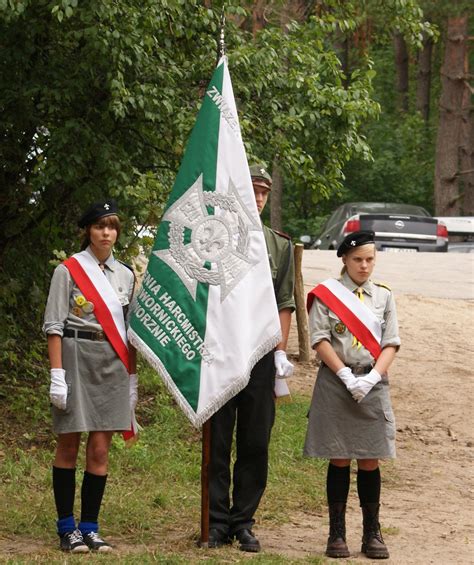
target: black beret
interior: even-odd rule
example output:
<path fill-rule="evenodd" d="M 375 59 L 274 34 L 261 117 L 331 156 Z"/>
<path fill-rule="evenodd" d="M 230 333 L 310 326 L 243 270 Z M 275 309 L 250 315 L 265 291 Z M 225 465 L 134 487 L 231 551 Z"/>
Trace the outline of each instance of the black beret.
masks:
<path fill-rule="evenodd" d="M 337 256 L 340 257 L 356 247 L 361 246 L 366 244 L 375 243 L 375 235 L 373 231 L 358 231 L 347 235 L 339 246 L 337 250 Z"/>
<path fill-rule="evenodd" d="M 97 202 L 92 205 L 85 211 L 81 217 L 78 222 L 78 227 L 83 228 L 95 222 L 101 218 L 112 215 L 118 215 L 118 210 L 117 203 L 112 199 L 100 202 Z"/>

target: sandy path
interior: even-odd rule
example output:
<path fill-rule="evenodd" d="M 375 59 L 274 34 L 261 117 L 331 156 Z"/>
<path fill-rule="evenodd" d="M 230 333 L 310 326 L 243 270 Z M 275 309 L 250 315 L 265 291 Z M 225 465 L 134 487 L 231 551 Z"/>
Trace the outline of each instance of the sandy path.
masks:
<path fill-rule="evenodd" d="M 384 563 L 411 564 L 474 564 L 474 516 L 473 495 L 474 421 L 472 372 L 474 352 L 473 260 L 464 255 L 419 254 L 408 258 L 380 253 L 375 280 L 389 281 L 396 292 L 402 345 L 391 372 L 391 391 L 397 422 L 397 460 L 383 465 L 383 480 L 381 520 L 391 558 Z M 267 550 L 293 557 L 323 554 L 327 537 L 328 522 L 325 512 L 322 516 L 301 514 L 292 517 L 292 523 L 275 530 L 259 530 L 260 537 Z M 309 289 L 312 284 L 336 273 L 340 264 L 324 252 L 305 253 L 303 277 Z M 353 562 L 370 561 L 360 554 L 361 521 L 355 486 L 352 482 L 348 515 L 348 542 Z M 311 392 L 314 380 L 313 369 L 301 364 L 291 385 L 293 390 Z M 296 330 L 292 327 L 290 352 L 297 354 Z M 450 275 L 450 286 L 444 285 Z M 438 298 L 447 295 L 453 298 Z"/>

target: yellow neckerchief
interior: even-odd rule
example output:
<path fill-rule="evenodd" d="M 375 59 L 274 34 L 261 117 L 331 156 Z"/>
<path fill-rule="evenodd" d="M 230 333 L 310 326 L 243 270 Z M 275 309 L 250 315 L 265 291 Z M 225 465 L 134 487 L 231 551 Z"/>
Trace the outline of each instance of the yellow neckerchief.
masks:
<path fill-rule="evenodd" d="M 364 291 L 362 287 L 357 287 L 353 292 L 358 298 L 361 302 L 364 302 Z M 358 351 L 360 349 L 362 345 L 360 341 L 353 335 L 352 347 L 357 347 Z"/>

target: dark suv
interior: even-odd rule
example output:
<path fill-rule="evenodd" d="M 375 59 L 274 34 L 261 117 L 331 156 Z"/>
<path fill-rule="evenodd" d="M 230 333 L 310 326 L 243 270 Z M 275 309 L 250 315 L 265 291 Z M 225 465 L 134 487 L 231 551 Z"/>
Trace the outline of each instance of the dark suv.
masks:
<path fill-rule="evenodd" d="M 350 233 L 361 230 L 371 230 L 375 232 L 375 242 L 377 250 L 404 252 L 429 252 L 434 251 L 447 252 L 448 233 L 445 224 L 433 217 L 422 207 L 413 205 L 392 203 L 355 202 L 343 204 L 335 210 L 326 223 L 320 236 L 312 245 L 311 249 L 336 249 L 345 237 Z"/>

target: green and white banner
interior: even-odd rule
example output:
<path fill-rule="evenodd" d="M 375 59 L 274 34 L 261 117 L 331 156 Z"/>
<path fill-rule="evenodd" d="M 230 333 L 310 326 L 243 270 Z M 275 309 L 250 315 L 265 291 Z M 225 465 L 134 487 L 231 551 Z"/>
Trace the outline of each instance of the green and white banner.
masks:
<path fill-rule="evenodd" d="M 256 362 L 281 340 L 281 332 L 264 237 L 256 205 L 226 59 L 222 57 L 208 87 L 165 211 L 131 319 L 128 335 L 130 341 L 158 371 L 180 406 L 194 425 L 200 426 L 227 401 L 245 387 Z"/>

